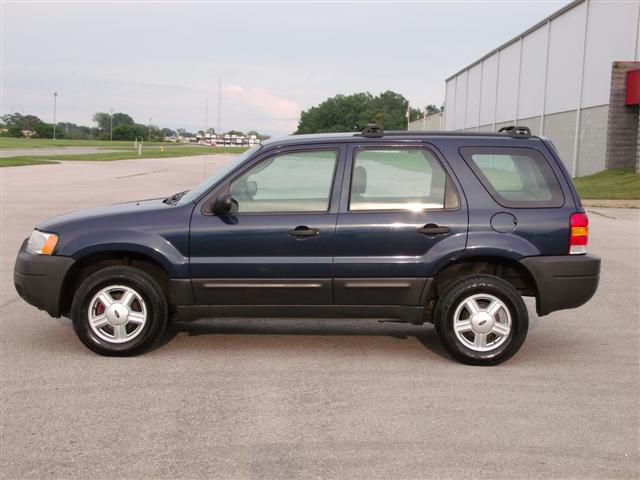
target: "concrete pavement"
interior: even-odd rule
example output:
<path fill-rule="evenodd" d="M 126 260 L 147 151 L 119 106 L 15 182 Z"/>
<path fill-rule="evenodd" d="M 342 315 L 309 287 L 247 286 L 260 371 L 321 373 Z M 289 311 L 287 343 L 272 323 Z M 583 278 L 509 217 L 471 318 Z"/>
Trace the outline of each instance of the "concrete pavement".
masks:
<path fill-rule="evenodd" d="M 37 221 L 64 211 L 122 201 L 161 196 L 189 188 L 231 157 L 220 156 L 97 162 L 78 162 L 0 169 L 1 202 L 0 283 L 0 478 L 106 479 L 243 478 L 388 478 L 401 479 L 434 478 L 639 478 L 639 415 L 640 211 L 590 208 L 592 252 L 604 257 L 601 284 L 595 298 L 581 309 L 559 312 L 538 320 L 532 310 L 529 336 L 521 351 L 507 363 L 494 368 L 474 368 L 453 362 L 439 345 L 432 327 L 366 321 L 314 320 L 214 320 L 176 327 L 164 344 L 145 355 L 133 358 L 104 358 L 91 353 L 76 338 L 68 319 L 53 319 L 23 302 L 12 287 L 12 267 L 18 247 Z"/>

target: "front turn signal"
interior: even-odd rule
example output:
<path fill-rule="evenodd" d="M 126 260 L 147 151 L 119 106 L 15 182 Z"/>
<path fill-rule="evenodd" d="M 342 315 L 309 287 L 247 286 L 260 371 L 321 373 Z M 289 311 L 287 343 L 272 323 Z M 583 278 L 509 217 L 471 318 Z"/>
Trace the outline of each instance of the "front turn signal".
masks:
<path fill-rule="evenodd" d="M 53 252 L 58 242 L 58 238 L 57 234 L 44 232 L 35 229 L 30 236 L 27 243 L 26 251 L 32 254 L 43 255 L 52 255 Z"/>

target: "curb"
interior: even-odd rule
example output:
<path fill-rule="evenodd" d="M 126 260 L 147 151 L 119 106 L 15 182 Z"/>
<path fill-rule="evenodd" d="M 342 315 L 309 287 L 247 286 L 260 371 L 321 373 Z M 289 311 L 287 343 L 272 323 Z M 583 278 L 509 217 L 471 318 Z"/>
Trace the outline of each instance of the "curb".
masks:
<path fill-rule="evenodd" d="M 611 199 L 583 199 L 582 202 L 583 207 L 587 207 L 614 208 L 623 208 L 640 209 L 640 200 L 635 200 L 629 199 L 625 200 Z"/>

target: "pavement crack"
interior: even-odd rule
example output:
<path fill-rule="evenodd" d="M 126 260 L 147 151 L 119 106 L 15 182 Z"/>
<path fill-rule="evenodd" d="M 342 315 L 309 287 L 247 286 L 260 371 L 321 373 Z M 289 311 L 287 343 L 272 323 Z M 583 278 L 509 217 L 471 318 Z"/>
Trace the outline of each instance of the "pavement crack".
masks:
<path fill-rule="evenodd" d="M 616 217 L 611 216 L 597 211 L 595 210 L 586 210 L 590 213 L 604 217 L 610 219 L 616 219 Z"/>
<path fill-rule="evenodd" d="M 142 176 L 157 173 L 168 171 L 168 167 L 164 169 L 156 170 L 152 171 L 139 173 L 121 176 L 116 177 L 116 179 L 121 179 L 133 177 Z"/>

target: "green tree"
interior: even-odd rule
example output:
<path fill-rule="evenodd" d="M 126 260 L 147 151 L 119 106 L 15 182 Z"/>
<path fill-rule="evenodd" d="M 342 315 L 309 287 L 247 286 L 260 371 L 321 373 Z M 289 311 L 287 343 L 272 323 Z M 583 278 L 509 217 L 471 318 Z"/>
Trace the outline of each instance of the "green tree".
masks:
<path fill-rule="evenodd" d="M 442 110 L 435 105 L 434 104 L 430 104 L 425 107 L 427 115 L 430 115 L 438 113 L 442 111 Z"/>
<path fill-rule="evenodd" d="M 22 129 L 21 124 L 23 116 L 17 112 L 12 114 L 3 115 L 2 120 L 4 124 L 7 129 L 7 135 L 13 137 L 22 137 Z"/>
<path fill-rule="evenodd" d="M 109 113 L 101 112 L 96 112 L 93 116 L 92 120 L 96 123 L 99 130 L 109 130 L 111 122 L 111 117 Z"/>
<path fill-rule="evenodd" d="M 56 129 L 56 134 L 57 138 L 62 138 L 75 140 L 84 139 L 90 139 L 91 128 L 84 126 L 80 126 L 76 124 L 69 122 L 58 122 Z"/>
<path fill-rule="evenodd" d="M 113 128 L 113 140 L 133 140 L 137 138 L 142 138 L 146 140 L 148 137 L 148 131 L 146 127 L 142 125 L 138 124 L 130 125 L 126 124 L 122 124 Z"/>
<path fill-rule="evenodd" d="M 36 116 L 32 115 L 22 115 L 18 113 L 5 115 L 2 119 L 6 126 L 9 136 L 18 137 L 22 136 L 24 131 L 33 132 L 34 135 L 41 138 L 52 138 L 53 134 L 53 126 L 44 122 Z"/>
<path fill-rule="evenodd" d="M 127 114 L 123 113 L 114 113 L 113 116 L 113 125 L 114 127 L 122 125 L 134 125 L 134 121 L 132 117 Z"/>
<path fill-rule="evenodd" d="M 5 127 L 8 127 L 19 124 L 23 116 L 19 113 L 13 113 L 11 114 L 7 114 L 2 117 L 2 121 Z"/>
<path fill-rule="evenodd" d="M 113 126 L 114 132 L 117 127 L 124 125 L 133 126 L 135 123 L 132 117 L 128 114 L 119 112 L 113 114 L 113 119 L 111 113 L 101 112 L 96 112 L 93 116 L 93 121 L 95 122 L 100 133 L 100 137 L 104 139 L 109 139 L 113 120 Z"/>
<path fill-rule="evenodd" d="M 145 138 L 146 140 L 159 141 L 163 141 L 165 136 L 163 133 L 163 130 L 158 128 L 157 126 L 151 125 L 150 127 L 146 125 L 146 134 Z"/>
<path fill-rule="evenodd" d="M 387 130 L 405 130 L 407 126 L 407 119 L 406 115 L 408 103 L 407 99 L 401 95 L 392 91 L 386 91 L 375 97 L 368 92 L 357 93 L 350 95 L 337 95 L 326 100 L 319 105 L 302 112 L 296 134 L 350 131 L 359 131 L 369 123 L 376 123 Z M 411 109 L 411 119 L 415 119 L 421 113 L 416 109 Z"/>
<path fill-rule="evenodd" d="M 41 122 L 37 124 L 33 130 L 38 138 L 53 138 L 53 125 L 47 123 Z"/>
<path fill-rule="evenodd" d="M 169 137 L 177 135 L 175 131 L 168 128 L 162 128 L 160 131 L 161 136 L 164 137 Z"/>
<path fill-rule="evenodd" d="M 78 126 L 80 127 L 71 128 L 65 133 L 65 137 L 74 140 L 85 140 L 91 138 L 90 133 L 90 128 L 85 126 Z"/>
<path fill-rule="evenodd" d="M 8 136 L 15 137 L 21 137 L 22 135 L 22 128 L 18 125 L 9 125 L 7 128 L 8 132 Z"/>

